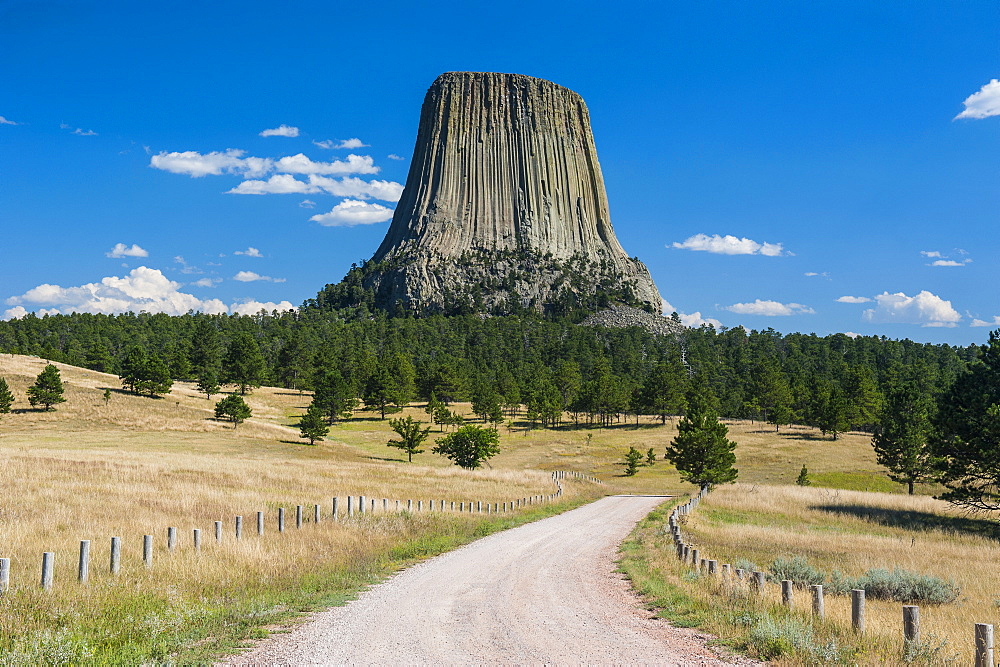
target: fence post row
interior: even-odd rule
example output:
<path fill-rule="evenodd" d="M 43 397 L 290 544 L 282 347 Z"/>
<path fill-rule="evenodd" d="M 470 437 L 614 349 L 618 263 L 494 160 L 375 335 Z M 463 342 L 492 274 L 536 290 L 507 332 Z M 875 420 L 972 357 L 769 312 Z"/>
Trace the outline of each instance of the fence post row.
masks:
<path fill-rule="evenodd" d="M 994 626 L 991 624 L 977 623 L 975 626 L 975 667 L 994 667 Z"/>

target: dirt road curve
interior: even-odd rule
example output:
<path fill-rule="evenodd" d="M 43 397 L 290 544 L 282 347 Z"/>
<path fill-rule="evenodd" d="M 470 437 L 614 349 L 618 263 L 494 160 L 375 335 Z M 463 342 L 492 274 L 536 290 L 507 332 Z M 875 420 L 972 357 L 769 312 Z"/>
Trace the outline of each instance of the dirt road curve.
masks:
<path fill-rule="evenodd" d="M 659 497 L 612 496 L 567 513 L 496 534 L 413 567 L 376 586 L 348 605 L 323 612 L 290 632 L 264 641 L 250 652 L 230 659 L 231 664 L 612 664 L 703 665 L 720 664 L 692 631 L 675 629 L 640 608 L 621 576 L 613 573 L 618 545 L 637 521 L 664 499 Z"/>

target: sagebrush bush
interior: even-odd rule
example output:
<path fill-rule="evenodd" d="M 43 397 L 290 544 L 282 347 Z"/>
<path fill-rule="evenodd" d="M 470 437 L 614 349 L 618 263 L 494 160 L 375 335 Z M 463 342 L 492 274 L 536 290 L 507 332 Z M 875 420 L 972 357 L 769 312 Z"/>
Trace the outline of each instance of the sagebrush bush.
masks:
<path fill-rule="evenodd" d="M 804 588 L 811 585 L 823 584 L 827 578 L 825 573 L 809 565 L 807 559 L 801 556 L 796 556 L 792 558 L 781 558 L 774 560 L 769 568 L 772 581 L 791 580 L 798 587 Z"/>
<path fill-rule="evenodd" d="M 924 602 L 932 604 L 943 604 L 953 602 L 960 594 L 961 590 L 954 582 L 946 581 L 940 578 L 899 569 L 888 570 L 883 568 L 876 568 L 869 571 L 855 581 L 853 588 L 863 588 L 866 592 L 866 597 L 903 602 Z"/>

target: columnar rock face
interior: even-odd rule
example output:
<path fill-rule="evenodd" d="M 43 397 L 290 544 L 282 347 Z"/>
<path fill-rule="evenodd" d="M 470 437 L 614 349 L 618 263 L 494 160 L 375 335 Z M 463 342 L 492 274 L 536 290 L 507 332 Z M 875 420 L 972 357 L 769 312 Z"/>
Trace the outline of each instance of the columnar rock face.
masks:
<path fill-rule="evenodd" d="M 626 255 L 612 229 L 607 198 L 585 103 L 578 94 L 548 81 L 516 74 L 456 72 L 441 75 L 431 86 L 423 103 L 417 139 L 406 185 L 388 232 L 364 278 L 365 286 L 374 289 L 377 306 L 424 312 L 447 312 L 462 308 L 501 312 L 520 307 L 550 309 L 557 303 L 582 303 L 602 290 L 614 300 L 660 309 L 661 298 L 644 264 Z"/>

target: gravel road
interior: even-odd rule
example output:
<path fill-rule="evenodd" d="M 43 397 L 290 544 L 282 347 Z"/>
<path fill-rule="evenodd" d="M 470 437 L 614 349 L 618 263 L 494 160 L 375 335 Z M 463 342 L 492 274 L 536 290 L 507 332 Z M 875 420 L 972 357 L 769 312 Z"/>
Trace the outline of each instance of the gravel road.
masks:
<path fill-rule="evenodd" d="M 495 534 L 407 569 L 367 591 L 350 604 L 319 613 L 290 632 L 272 636 L 247 653 L 229 658 L 227 664 L 390 664 L 560 664 L 707 665 L 726 664 L 705 647 L 705 638 L 692 631 L 674 628 L 645 611 L 620 575 L 614 573 L 617 547 L 634 525 L 665 498 L 644 496 L 612 496 L 554 517 Z"/>

